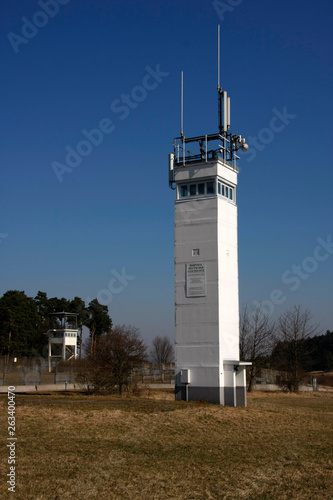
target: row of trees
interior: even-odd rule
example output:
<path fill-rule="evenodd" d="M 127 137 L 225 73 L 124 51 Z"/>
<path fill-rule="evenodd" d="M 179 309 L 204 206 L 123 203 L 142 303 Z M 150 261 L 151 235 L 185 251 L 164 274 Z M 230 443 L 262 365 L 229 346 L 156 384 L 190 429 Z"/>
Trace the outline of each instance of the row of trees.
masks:
<path fill-rule="evenodd" d="M 0 299 L 0 347 L 2 355 L 13 356 L 41 356 L 46 355 L 46 346 L 48 341 L 46 333 L 49 329 L 57 327 L 57 318 L 51 314 L 64 311 L 78 314 L 77 323 L 78 328 L 85 326 L 89 329 L 90 337 L 85 346 L 84 359 L 77 362 L 78 380 L 85 383 L 96 391 L 116 389 L 121 393 L 124 387 L 128 387 L 134 370 L 150 357 L 161 368 L 162 363 L 173 362 L 173 347 L 168 337 L 155 337 L 149 350 L 142 338 L 138 329 L 131 326 L 113 326 L 107 306 L 99 304 L 96 298 L 86 306 L 82 298 L 76 297 L 72 300 L 53 298 L 48 298 L 45 292 L 38 292 L 35 298 L 28 297 L 23 291 L 8 291 Z"/>
<path fill-rule="evenodd" d="M 263 368 L 273 368 L 282 372 L 281 381 L 290 391 L 297 392 L 306 372 L 314 370 L 328 370 L 333 369 L 333 333 L 328 331 L 325 335 L 319 335 L 318 326 L 312 323 L 311 313 L 300 306 L 296 306 L 282 313 L 274 323 L 260 306 L 249 307 L 245 305 L 240 316 L 240 359 L 253 362 L 248 371 L 248 390 L 251 391 L 255 379 Z"/>
<path fill-rule="evenodd" d="M 92 341 L 94 347 L 96 338 L 111 329 L 112 321 L 109 315 L 107 306 L 100 304 L 95 298 L 86 306 L 82 298 L 76 297 L 72 300 L 61 298 L 48 298 L 46 292 L 40 292 L 33 298 L 29 297 L 22 291 L 6 291 L 0 299 L 0 351 L 2 355 L 29 356 L 42 356 L 46 354 L 47 337 L 46 333 L 52 325 L 50 323 L 50 313 L 65 311 L 78 314 L 78 326 L 80 330 L 84 326 L 88 327 Z"/>
<path fill-rule="evenodd" d="M 45 346 L 47 342 L 46 332 L 53 326 L 50 314 L 63 311 L 78 314 L 77 325 L 80 330 L 85 325 L 89 330 L 91 340 L 90 345 L 90 352 L 93 353 L 96 347 L 97 341 L 101 336 L 112 329 L 112 322 L 106 305 L 102 305 L 94 298 L 88 305 L 79 297 L 69 300 L 65 298 L 48 298 L 46 293 L 39 291 L 34 298 L 28 296 L 22 291 L 6 291 L 0 299 L 0 350 L 2 355 L 11 354 L 18 356 L 36 356 L 45 354 Z M 159 364 L 173 360 L 173 347 L 168 337 L 157 337 L 153 340 L 150 352 L 154 362 Z"/>

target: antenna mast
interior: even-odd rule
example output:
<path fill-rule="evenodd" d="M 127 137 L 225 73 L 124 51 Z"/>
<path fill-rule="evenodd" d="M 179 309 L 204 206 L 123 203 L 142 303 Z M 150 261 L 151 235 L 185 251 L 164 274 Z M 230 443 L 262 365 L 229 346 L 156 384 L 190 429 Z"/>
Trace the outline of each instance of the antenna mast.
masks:
<path fill-rule="evenodd" d="M 183 108 L 184 104 L 183 99 L 183 70 L 181 73 L 181 137 L 184 137 L 183 126 Z"/>
<path fill-rule="evenodd" d="M 218 25 L 218 76 L 218 84 L 217 88 L 219 96 L 218 97 L 218 111 L 219 121 L 218 126 L 219 130 L 219 134 L 222 135 L 223 131 L 222 118 L 222 99 L 223 95 L 221 86 L 220 85 L 220 25 Z"/>
<path fill-rule="evenodd" d="M 218 88 L 217 86 L 218 92 L 220 89 L 220 25 L 218 25 Z"/>

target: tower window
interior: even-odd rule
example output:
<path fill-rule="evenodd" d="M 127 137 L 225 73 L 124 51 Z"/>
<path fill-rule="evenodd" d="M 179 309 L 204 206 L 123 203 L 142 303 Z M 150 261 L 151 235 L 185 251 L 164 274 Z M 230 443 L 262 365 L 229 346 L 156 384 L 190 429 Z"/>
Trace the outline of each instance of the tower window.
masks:
<path fill-rule="evenodd" d="M 196 194 L 196 184 L 191 184 L 190 187 L 190 196 L 195 196 Z"/>
<path fill-rule="evenodd" d="M 231 200 L 234 200 L 234 188 L 231 187 L 226 185 L 219 181 L 218 182 L 218 194 L 223 196 Z"/>
<path fill-rule="evenodd" d="M 188 195 L 188 186 L 186 185 L 181 185 L 181 197 L 187 197 Z"/>
<path fill-rule="evenodd" d="M 208 195 L 213 195 L 217 193 L 232 200 L 234 200 L 233 188 L 224 184 L 220 181 L 217 182 L 213 180 L 208 180 L 210 181 L 196 183 L 182 184 L 179 186 L 178 197 L 183 198 L 199 196 Z"/>
<path fill-rule="evenodd" d="M 204 195 L 205 193 L 205 184 L 203 183 L 199 183 L 198 186 L 198 195 Z"/>
<path fill-rule="evenodd" d="M 215 187 L 214 182 L 210 181 L 211 182 L 207 182 L 207 194 L 214 194 L 215 192 Z"/>

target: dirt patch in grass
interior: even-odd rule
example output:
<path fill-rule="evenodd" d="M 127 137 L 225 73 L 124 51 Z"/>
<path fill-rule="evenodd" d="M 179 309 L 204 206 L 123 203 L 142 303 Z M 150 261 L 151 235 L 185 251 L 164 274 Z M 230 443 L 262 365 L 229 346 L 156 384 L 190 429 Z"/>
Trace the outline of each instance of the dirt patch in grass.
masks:
<path fill-rule="evenodd" d="M 333 486 L 332 433 L 333 394 L 308 393 L 300 395 L 252 393 L 248 399 L 248 408 L 230 408 L 207 404 L 175 402 L 172 392 L 151 391 L 143 397 L 126 397 L 86 396 L 82 394 L 16 395 L 17 442 L 16 461 L 17 480 L 15 498 L 24 500 L 107 499 L 233 499 L 332 499 Z M 0 400 L 3 410 L 1 414 L 1 432 L 4 437 L 1 450 L 3 469 L 8 473 L 6 442 L 7 435 L 6 398 L 4 394 Z M 0 487 L 0 498 L 10 498 L 4 479 Z"/>

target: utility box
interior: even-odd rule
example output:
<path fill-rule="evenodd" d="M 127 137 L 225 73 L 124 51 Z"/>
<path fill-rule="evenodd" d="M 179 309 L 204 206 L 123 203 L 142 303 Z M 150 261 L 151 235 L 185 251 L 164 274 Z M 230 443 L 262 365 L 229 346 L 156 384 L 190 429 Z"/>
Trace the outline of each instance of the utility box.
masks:
<path fill-rule="evenodd" d="M 184 369 L 180 370 L 180 383 L 185 384 L 189 384 L 190 382 L 190 370 L 188 369 Z"/>

